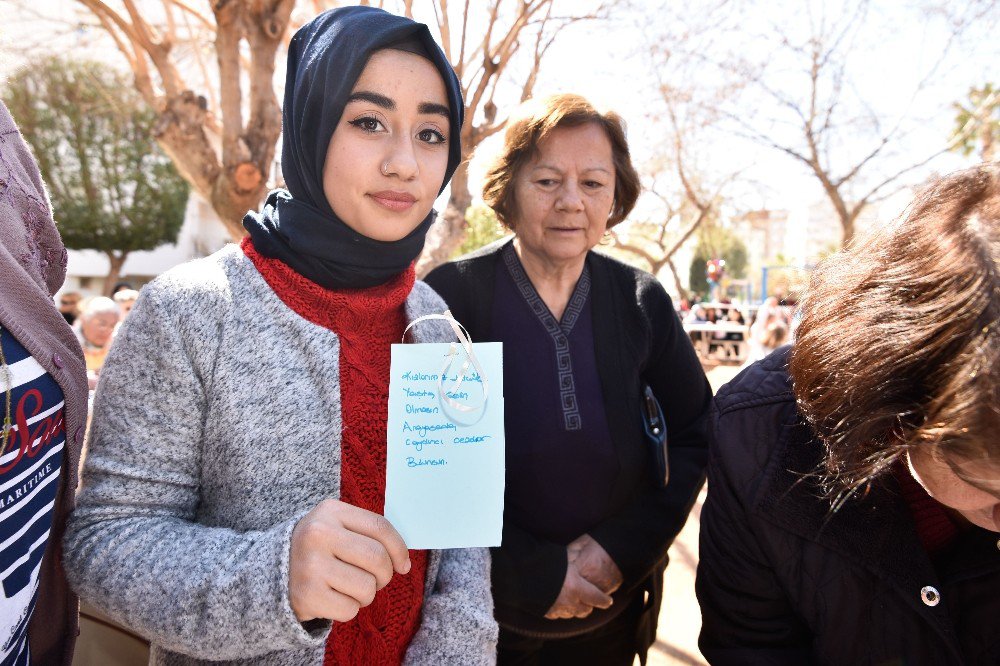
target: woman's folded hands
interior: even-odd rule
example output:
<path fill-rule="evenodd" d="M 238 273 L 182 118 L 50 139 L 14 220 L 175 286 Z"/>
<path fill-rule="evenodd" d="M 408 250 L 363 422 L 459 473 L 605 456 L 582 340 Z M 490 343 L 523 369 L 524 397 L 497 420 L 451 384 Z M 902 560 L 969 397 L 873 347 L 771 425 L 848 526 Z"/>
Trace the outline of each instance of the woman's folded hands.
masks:
<path fill-rule="evenodd" d="M 567 545 L 567 571 L 563 586 L 555 602 L 546 614 L 547 619 L 585 618 L 596 608 L 605 609 L 611 606 L 613 601 L 610 595 L 620 587 L 623 581 L 621 571 L 601 545 L 587 533 Z"/>

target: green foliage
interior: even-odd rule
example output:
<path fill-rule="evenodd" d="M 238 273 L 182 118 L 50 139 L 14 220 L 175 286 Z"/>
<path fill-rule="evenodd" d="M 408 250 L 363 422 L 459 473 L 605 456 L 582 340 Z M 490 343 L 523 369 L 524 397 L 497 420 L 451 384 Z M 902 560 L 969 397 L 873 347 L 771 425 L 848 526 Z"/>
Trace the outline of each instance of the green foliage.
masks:
<path fill-rule="evenodd" d="M 725 259 L 725 276 L 731 279 L 745 279 L 748 262 L 747 248 L 740 238 L 727 229 L 713 225 L 700 230 L 699 238 L 689 270 L 689 289 L 693 292 L 704 295 L 708 293 L 709 287 L 706 275 L 706 262 L 711 259 Z"/>
<path fill-rule="evenodd" d="M 151 249 L 176 240 L 182 222 L 189 188 L 151 136 L 156 115 L 146 107 L 130 82 L 113 69 L 99 63 L 51 58 L 20 72 L 11 79 L 2 97 L 32 148 L 49 191 L 55 218 L 65 245 L 74 249 L 92 248 L 121 257 L 132 251 Z"/>
<path fill-rule="evenodd" d="M 692 259 L 689 270 L 689 276 L 688 287 L 690 291 L 696 294 L 705 295 L 709 292 L 709 287 L 706 275 L 706 263 L 709 259 L 706 251 L 699 246 L 696 251 Z"/>
<path fill-rule="evenodd" d="M 952 104 L 956 112 L 953 136 L 959 136 L 971 122 L 971 129 L 954 149 L 967 157 L 975 151 L 985 134 L 991 135 L 993 142 L 1000 143 L 1000 91 L 991 83 L 986 83 L 980 88 L 972 87 L 965 102 Z M 988 123 L 988 127 L 983 126 Z"/>
<path fill-rule="evenodd" d="M 509 233 L 498 221 L 492 209 L 486 206 L 479 205 L 470 207 L 466 212 L 466 220 L 468 225 L 466 237 L 463 243 L 456 249 L 451 258 L 457 257 L 474 251 L 505 236 Z"/>

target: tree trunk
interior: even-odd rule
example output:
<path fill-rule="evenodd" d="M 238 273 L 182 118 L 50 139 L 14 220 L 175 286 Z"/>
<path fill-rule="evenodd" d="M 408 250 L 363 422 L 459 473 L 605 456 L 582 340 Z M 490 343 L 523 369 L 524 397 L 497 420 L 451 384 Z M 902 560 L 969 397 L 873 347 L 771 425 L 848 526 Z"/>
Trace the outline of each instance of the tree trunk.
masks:
<path fill-rule="evenodd" d="M 679 299 L 689 299 L 687 291 L 683 286 L 681 280 L 671 256 L 667 257 L 666 262 L 673 277 L 678 294 Z"/>
<path fill-rule="evenodd" d="M 206 131 L 208 120 L 207 101 L 188 89 L 175 97 L 163 99 L 159 121 L 154 130 L 154 135 L 160 145 L 171 159 L 182 176 L 209 202 L 234 239 L 242 238 L 245 233 L 241 223 L 243 215 L 249 210 L 257 208 L 265 192 L 265 183 L 259 177 L 255 186 L 248 189 L 239 187 L 239 169 L 245 165 L 234 165 L 224 170 Z M 258 175 L 260 170 L 249 164 Z"/>
<path fill-rule="evenodd" d="M 472 197 L 469 191 L 468 160 L 466 157 L 456 170 L 451 182 L 451 194 L 444 212 L 428 232 L 424 250 L 417 262 L 416 269 L 418 278 L 422 278 L 434 268 L 447 261 L 464 240 L 467 225 L 465 217 L 467 209 L 471 206 Z"/>
<path fill-rule="evenodd" d="M 863 208 L 864 204 L 856 204 L 850 211 L 846 211 L 841 220 L 843 232 L 842 248 L 847 248 L 854 239 L 856 230 L 855 223 Z"/>
<path fill-rule="evenodd" d="M 980 131 L 981 149 L 981 160 L 984 162 L 992 162 L 995 158 L 995 154 L 994 129 L 989 117 L 983 120 Z"/>
<path fill-rule="evenodd" d="M 221 81 L 220 118 L 210 115 L 206 98 L 191 91 L 175 73 L 163 96 L 156 99 L 159 120 L 152 133 L 182 175 L 211 205 L 235 241 L 245 235 L 241 220 L 248 210 L 256 209 L 264 198 L 281 127 L 281 110 L 272 86 L 276 53 L 284 38 L 294 0 L 269 0 L 255 3 L 220 2 L 212 4 L 217 26 L 215 43 Z M 250 83 L 249 96 L 241 89 L 241 77 L 245 74 Z M 241 54 L 241 44 L 249 46 L 249 62 Z M 250 112 L 244 123 L 243 110 Z M 138 85 L 141 72 L 135 70 Z"/>
<path fill-rule="evenodd" d="M 105 278 L 103 288 L 103 294 L 108 297 L 112 296 L 112 291 L 115 285 L 119 280 L 121 276 L 121 271 L 129 252 L 122 252 L 119 254 L 112 252 L 106 252 L 110 266 L 108 274 Z"/>

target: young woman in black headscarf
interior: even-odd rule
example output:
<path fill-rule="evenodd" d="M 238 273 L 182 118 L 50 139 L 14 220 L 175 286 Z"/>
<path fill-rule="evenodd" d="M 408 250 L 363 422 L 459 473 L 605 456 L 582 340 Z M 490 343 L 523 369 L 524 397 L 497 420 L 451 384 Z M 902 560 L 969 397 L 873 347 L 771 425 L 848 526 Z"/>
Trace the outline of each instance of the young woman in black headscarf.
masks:
<path fill-rule="evenodd" d="M 94 606 L 152 639 L 155 659 L 178 665 L 225 659 L 234 663 L 303 664 L 493 663 L 496 640 L 486 550 L 410 551 L 383 515 L 390 343 L 400 340 L 408 321 L 446 308 L 430 287 L 415 281 L 413 267 L 434 216 L 431 206 L 459 163 L 463 107 L 458 80 L 425 26 L 372 8 L 350 7 L 324 13 L 298 31 L 290 43 L 285 99 L 282 163 L 287 189 L 272 192 L 261 211 L 246 215 L 248 240 L 169 272 L 144 289 L 105 364 L 97 394 L 83 491 L 66 538 L 67 564 L 74 587 Z M 420 325 L 413 336 L 416 342 L 452 339 L 445 326 Z"/>

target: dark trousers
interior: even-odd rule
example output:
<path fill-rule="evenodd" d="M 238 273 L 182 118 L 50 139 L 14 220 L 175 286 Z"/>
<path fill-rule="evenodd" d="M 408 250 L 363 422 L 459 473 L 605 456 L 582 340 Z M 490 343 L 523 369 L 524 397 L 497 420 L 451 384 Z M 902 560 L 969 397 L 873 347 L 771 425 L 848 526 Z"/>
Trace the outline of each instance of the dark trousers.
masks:
<path fill-rule="evenodd" d="M 642 610 L 641 594 L 625 611 L 605 625 L 575 637 L 559 639 L 543 639 L 527 637 L 500 627 L 497 665 L 505 666 L 632 666 L 639 649 L 637 633 Z"/>

